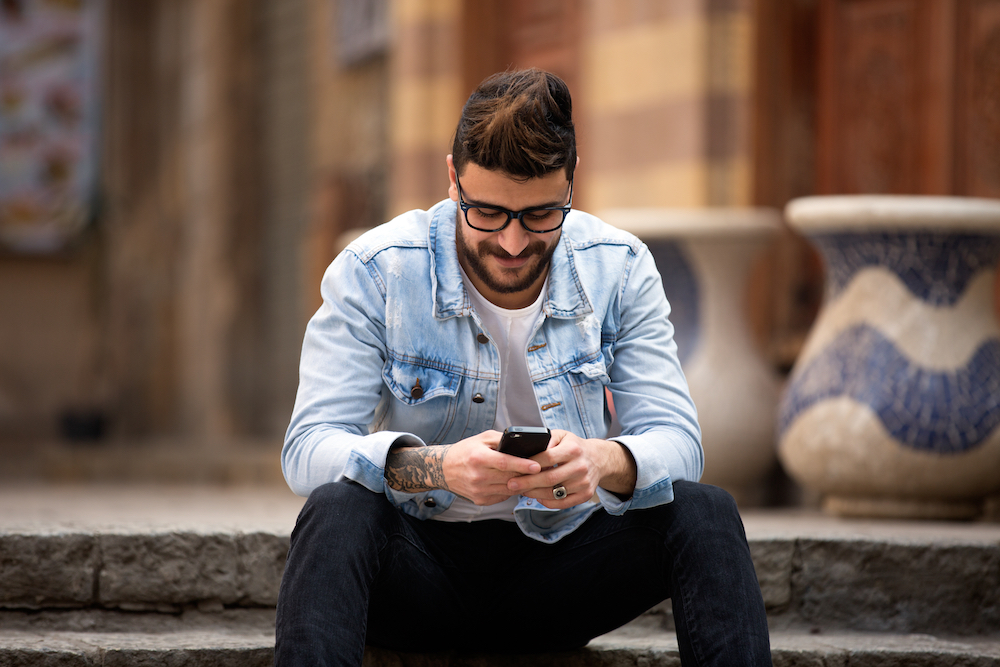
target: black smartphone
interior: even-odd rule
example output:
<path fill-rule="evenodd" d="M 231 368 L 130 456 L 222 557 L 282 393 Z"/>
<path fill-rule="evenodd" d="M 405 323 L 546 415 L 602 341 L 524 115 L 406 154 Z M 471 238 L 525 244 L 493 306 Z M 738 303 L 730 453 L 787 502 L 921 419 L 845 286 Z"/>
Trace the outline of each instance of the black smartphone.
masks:
<path fill-rule="evenodd" d="M 499 448 L 500 452 L 524 458 L 529 458 L 547 449 L 551 437 L 550 430 L 545 427 L 511 426 L 504 431 Z"/>

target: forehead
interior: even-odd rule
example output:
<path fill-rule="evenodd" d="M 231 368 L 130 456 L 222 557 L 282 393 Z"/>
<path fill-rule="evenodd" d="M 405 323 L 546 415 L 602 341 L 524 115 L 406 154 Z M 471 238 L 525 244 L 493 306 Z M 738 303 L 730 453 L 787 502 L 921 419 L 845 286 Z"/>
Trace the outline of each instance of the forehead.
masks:
<path fill-rule="evenodd" d="M 539 206 L 564 205 L 569 185 L 565 171 L 561 169 L 541 177 L 526 180 L 513 178 L 504 172 L 488 170 L 469 162 L 460 176 L 463 197 L 470 202 L 495 205 L 513 210 L 517 210 Z"/>

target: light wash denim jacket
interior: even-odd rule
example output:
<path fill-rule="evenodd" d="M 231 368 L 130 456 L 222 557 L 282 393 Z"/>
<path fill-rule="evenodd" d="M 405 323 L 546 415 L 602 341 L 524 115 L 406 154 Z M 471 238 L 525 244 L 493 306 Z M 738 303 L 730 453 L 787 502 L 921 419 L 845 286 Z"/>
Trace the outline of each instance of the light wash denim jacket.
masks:
<path fill-rule="evenodd" d="M 325 483 L 349 478 L 377 493 L 384 493 L 401 511 L 425 519 L 450 507 L 455 494 L 441 490 L 409 495 L 389 488 L 384 478 L 384 464 L 391 445 L 402 436 L 416 445 L 451 443 L 493 428 L 501 369 L 498 351 L 493 342 L 481 343 L 476 336 L 486 333 L 463 285 L 455 245 L 456 203 L 447 199 L 427 211 L 411 211 L 359 237 L 329 267 L 320 285 L 324 303 L 307 326 L 302 352 L 298 393 L 282 453 L 282 471 L 292 491 L 303 496 Z M 525 353 L 545 426 L 569 431 L 586 438 L 607 438 L 611 421 L 604 390 L 610 388 L 622 433 L 613 438 L 629 449 L 637 465 L 637 483 L 632 497 L 624 501 L 599 487 L 599 503 L 588 502 L 566 510 L 551 510 L 521 496 L 514 517 L 526 536 L 552 543 L 574 530 L 602 504 L 611 515 L 671 502 L 673 481 L 699 479 L 704 465 L 700 428 L 676 352 L 668 304 L 652 256 L 640 240 L 583 212 L 573 211 L 567 216 L 551 265 L 541 321 Z"/>

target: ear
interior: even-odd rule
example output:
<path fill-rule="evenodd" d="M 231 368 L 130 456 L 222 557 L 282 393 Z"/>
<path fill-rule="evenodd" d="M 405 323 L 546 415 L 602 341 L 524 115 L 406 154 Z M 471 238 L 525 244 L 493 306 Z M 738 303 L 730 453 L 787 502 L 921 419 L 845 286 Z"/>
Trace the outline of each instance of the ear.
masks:
<path fill-rule="evenodd" d="M 448 192 L 449 196 L 452 201 L 458 202 L 458 192 L 456 172 L 451 154 L 446 156 L 446 162 L 448 167 L 449 179 L 449 187 Z"/>

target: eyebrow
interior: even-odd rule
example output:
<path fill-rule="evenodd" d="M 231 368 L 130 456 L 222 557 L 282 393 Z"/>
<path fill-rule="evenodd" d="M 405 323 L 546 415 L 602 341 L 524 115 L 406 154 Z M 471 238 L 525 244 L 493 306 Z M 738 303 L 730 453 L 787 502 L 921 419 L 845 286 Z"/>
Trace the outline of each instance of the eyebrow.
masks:
<path fill-rule="evenodd" d="M 563 208 L 567 205 L 558 202 L 558 201 L 526 207 L 517 211 L 496 204 L 484 202 L 479 200 L 471 199 L 466 196 L 466 191 L 462 187 L 462 195 L 467 205 L 471 206 L 496 209 L 515 213 L 517 212 L 545 208 Z"/>

